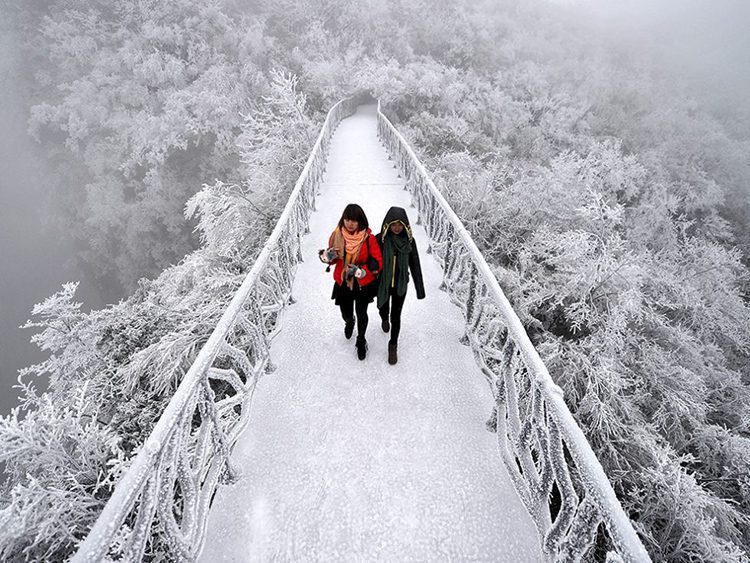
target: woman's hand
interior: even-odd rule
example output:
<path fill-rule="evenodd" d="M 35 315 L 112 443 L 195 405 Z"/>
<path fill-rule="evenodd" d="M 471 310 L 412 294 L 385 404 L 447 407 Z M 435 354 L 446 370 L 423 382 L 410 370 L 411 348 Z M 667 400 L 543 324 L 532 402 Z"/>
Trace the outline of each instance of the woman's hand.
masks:
<path fill-rule="evenodd" d="M 349 264 L 346 275 L 347 279 L 353 277 L 357 279 L 363 279 L 366 275 L 366 270 L 360 267 L 353 264 Z"/>
<path fill-rule="evenodd" d="M 323 249 L 319 250 L 318 255 L 320 260 L 324 263 L 328 264 L 332 264 L 338 257 L 335 249 L 331 248 Z"/>

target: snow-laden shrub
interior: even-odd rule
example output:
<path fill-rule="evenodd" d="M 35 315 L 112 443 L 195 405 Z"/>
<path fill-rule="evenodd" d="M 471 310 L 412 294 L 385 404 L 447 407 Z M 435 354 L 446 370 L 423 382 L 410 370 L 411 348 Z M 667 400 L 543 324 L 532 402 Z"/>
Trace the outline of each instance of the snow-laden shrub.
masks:
<path fill-rule="evenodd" d="M 748 501 L 750 390 L 741 373 L 750 352 L 750 308 L 742 289 L 748 273 L 736 248 L 716 242 L 704 211 L 694 220 L 690 214 L 694 204 L 665 186 L 651 184 L 652 172 L 633 155 L 623 155 L 619 143 L 593 142 L 586 153 L 564 152 L 545 165 L 528 163 L 485 164 L 469 152 L 437 154 L 431 161 L 437 181 L 496 271 L 511 300 L 579 422 L 649 550 L 659 560 L 745 561 L 750 523 Z"/>

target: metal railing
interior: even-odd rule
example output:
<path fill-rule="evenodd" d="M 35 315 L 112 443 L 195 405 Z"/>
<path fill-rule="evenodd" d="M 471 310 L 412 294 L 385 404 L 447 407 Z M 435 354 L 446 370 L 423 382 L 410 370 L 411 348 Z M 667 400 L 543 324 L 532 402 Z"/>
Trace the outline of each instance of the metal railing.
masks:
<path fill-rule="evenodd" d="M 202 549 L 210 504 L 219 482 L 235 480 L 239 472 L 229 464 L 230 449 L 248 423 L 254 389 L 262 374 L 272 369 L 269 354 L 270 341 L 280 329 L 280 314 L 291 299 L 292 271 L 301 258 L 300 248 L 326 164 L 329 142 L 338 123 L 357 109 L 357 97 L 341 101 L 329 111 L 315 145 L 275 229 L 215 329 L 189 369 L 148 439 L 139 451 L 72 561 L 138 561 L 156 551 L 166 551 L 173 560 L 194 560 Z M 596 553 L 609 561 L 650 561 L 588 442 L 563 401 L 561 389 L 555 385 L 493 274 L 463 225 L 436 188 L 409 145 L 380 110 L 378 102 L 378 134 L 403 175 L 431 241 L 429 250 L 443 266 L 443 287 L 463 311 L 466 322 L 465 344 L 472 346 L 475 358 L 491 385 L 496 401 L 492 422 L 501 455 L 519 495 L 537 526 L 548 561 L 577 561 Z"/>
<path fill-rule="evenodd" d="M 305 166 L 278 222 L 255 262 L 207 341 L 198 354 L 150 435 L 135 457 L 72 561 L 89 562 L 106 560 L 139 561 L 157 551 L 167 551 L 169 560 L 194 560 L 202 550 L 209 507 L 219 481 L 232 482 L 239 472 L 230 465 L 229 454 L 231 448 L 248 422 L 253 394 L 257 383 L 263 373 L 272 369 L 269 356 L 270 339 L 280 330 L 280 313 L 291 300 L 292 271 L 301 260 L 301 237 L 308 232 L 308 221 L 325 168 L 330 140 L 339 122 L 356 111 L 358 98 L 339 101 L 331 108 Z"/>
<path fill-rule="evenodd" d="M 378 134 L 403 177 L 419 215 L 418 224 L 423 224 L 431 240 L 429 250 L 443 267 L 442 286 L 464 313 L 466 332 L 463 343 L 471 346 L 476 361 L 489 382 L 497 403 L 487 427 L 496 433 L 500 454 L 518 493 L 537 527 L 546 559 L 552 561 L 596 560 L 638 562 L 651 560 L 623 510 L 599 462 L 564 401 L 561 389 L 555 384 L 495 277 L 465 227 L 435 186 L 412 149 L 383 113 L 378 101 Z"/>

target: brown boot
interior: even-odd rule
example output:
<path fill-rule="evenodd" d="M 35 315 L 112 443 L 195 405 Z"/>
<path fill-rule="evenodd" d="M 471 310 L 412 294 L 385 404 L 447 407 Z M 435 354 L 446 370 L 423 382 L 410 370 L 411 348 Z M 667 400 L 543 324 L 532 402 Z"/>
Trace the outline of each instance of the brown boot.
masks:
<path fill-rule="evenodd" d="M 397 343 L 389 342 L 388 347 L 388 363 L 391 365 L 395 365 L 397 362 Z"/>

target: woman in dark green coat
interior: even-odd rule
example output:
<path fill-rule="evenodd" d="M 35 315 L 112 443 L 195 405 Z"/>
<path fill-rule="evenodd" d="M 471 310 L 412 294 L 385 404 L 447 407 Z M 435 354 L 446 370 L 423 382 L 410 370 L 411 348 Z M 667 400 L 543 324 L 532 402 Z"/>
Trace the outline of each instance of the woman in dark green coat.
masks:
<path fill-rule="evenodd" d="M 382 322 L 381 326 L 384 332 L 390 332 L 388 351 L 388 362 L 392 365 L 397 364 L 397 348 L 401 325 L 401 315 L 409 280 L 409 270 L 413 278 L 418 299 L 423 299 L 425 294 L 419 256 L 406 211 L 400 207 L 391 207 L 384 218 L 381 230 L 375 237 L 381 249 L 383 260 L 377 297 L 377 304 Z"/>

